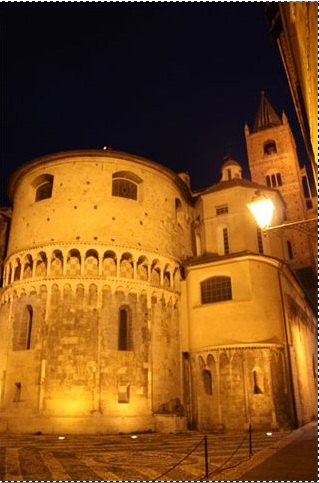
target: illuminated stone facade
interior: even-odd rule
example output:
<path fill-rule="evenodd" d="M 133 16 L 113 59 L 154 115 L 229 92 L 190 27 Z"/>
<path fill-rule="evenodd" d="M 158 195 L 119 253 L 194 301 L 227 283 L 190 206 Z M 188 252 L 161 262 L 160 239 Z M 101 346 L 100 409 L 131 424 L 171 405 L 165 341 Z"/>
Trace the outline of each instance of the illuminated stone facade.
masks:
<path fill-rule="evenodd" d="M 289 87 L 295 107 L 296 114 L 298 119 L 313 172 L 314 180 L 317 186 L 318 179 L 318 2 L 267 2 L 266 13 L 272 35 L 278 46 L 283 65 L 287 76 Z"/>
<path fill-rule="evenodd" d="M 280 118 L 270 104 L 264 93 L 262 93 L 259 108 L 254 126 L 251 130 L 245 125 L 245 133 L 249 166 L 252 180 L 257 183 L 278 189 L 283 197 L 286 207 L 286 221 L 291 222 L 317 218 L 318 202 L 317 197 L 312 194 L 305 167 L 300 167 L 295 143 L 288 120 L 285 114 Z M 318 262 L 318 252 L 316 230 L 316 223 L 313 223 L 308 230 L 307 225 L 286 229 L 278 234 L 281 238 L 284 245 L 285 255 L 290 265 L 299 275 L 308 292 L 312 294 L 314 300 L 317 300 L 317 286 L 316 281 Z"/>
<path fill-rule="evenodd" d="M 154 429 L 153 415 L 164 404 L 181 397 L 181 368 L 179 318 L 180 260 L 191 255 L 191 216 L 190 195 L 180 178 L 162 167 L 128 155 L 99 151 L 56 155 L 34 161 L 18 172 L 11 185 L 15 201 L 4 277 L 3 306 L 4 321 L 12 320 L 12 325 L 1 342 L 6 392 L 2 393 L 4 407 L 10 412 L 15 428 L 33 429 L 35 424 L 41 431 L 53 431 L 62 425 L 64 430 L 72 430 L 72 422 L 67 418 L 76 417 L 77 430 L 113 432 Z M 34 423 L 34 417 L 39 414 L 43 416 Z"/>
<path fill-rule="evenodd" d="M 305 423 L 315 416 L 317 396 L 315 385 L 316 317 L 310 303 L 292 272 L 280 239 L 274 233 L 260 233 L 246 205 L 260 188 L 272 198 L 277 208 L 275 222 L 280 223 L 285 215 L 283 200 L 279 190 L 242 179 L 241 166 L 231 158 L 223 164 L 221 182 L 199 191 L 191 192 L 188 174 L 175 172 L 144 158 L 110 150 L 64 152 L 39 158 L 21 167 L 12 177 L 9 189 L 14 204 L 8 246 L 4 265 L 0 312 L 0 372 L 1 390 L 0 429 L 19 432 L 64 432 L 111 433 L 154 430 L 161 431 L 244 429 L 250 422 L 257 428 L 275 428 Z"/>

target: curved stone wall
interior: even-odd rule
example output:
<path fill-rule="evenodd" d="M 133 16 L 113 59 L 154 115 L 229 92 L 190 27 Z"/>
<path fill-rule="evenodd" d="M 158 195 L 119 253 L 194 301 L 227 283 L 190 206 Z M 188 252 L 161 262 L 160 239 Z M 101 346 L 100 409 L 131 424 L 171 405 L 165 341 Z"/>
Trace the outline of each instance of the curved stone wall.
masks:
<path fill-rule="evenodd" d="M 99 152 L 63 153 L 38 159 L 21 168 L 13 178 L 10 188 L 14 203 L 8 253 L 5 263 L 0 310 L 0 327 L 6 335 L 0 343 L 2 364 L 6 371 L 1 404 L 8 428 L 16 430 L 17 423 L 27 431 L 119 432 L 155 429 L 155 413 L 172 399 L 181 398 L 180 297 L 180 264 L 191 252 L 191 235 L 192 209 L 187 187 L 175 174 L 152 162 L 120 153 Z M 6 330 L 7 320 L 12 326 Z"/>
<path fill-rule="evenodd" d="M 189 226 L 192 220 L 192 210 L 189 191 L 186 185 L 176 174 L 152 162 L 129 155 L 101 150 L 97 151 L 64 153 L 45 157 L 30 163 L 20 170 L 12 180 L 11 187 L 14 204 L 8 254 L 44 244 L 77 243 L 114 245 L 146 250 L 165 256 L 172 256 L 178 259 L 190 255 L 192 251 Z M 38 199 L 38 190 L 45 186 L 47 178 L 52 190 L 48 193 L 40 192 L 42 199 Z M 130 191 L 132 186 L 136 192 Z"/>
<path fill-rule="evenodd" d="M 194 352 L 186 366 L 193 374 L 193 393 L 192 398 L 194 405 L 192 409 L 193 413 L 193 425 L 203 431 L 211 431 L 224 429 L 231 430 L 242 428 L 248 428 L 251 423 L 255 429 L 265 429 L 283 427 L 288 427 L 293 420 L 292 409 L 282 388 L 287 386 L 284 353 L 284 347 L 278 344 L 252 345 L 245 346 L 233 346 L 213 348 L 209 350 Z"/>

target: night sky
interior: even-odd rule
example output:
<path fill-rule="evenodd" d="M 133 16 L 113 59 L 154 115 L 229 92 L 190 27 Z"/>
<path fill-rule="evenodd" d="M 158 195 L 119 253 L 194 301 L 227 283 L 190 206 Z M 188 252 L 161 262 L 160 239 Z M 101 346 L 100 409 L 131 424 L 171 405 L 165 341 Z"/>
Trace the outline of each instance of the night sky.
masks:
<path fill-rule="evenodd" d="M 248 175 L 245 143 L 243 130 L 246 120 L 252 128 L 258 106 L 261 90 L 265 90 L 267 97 L 279 114 L 285 110 L 292 125 L 303 165 L 306 160 L 287 82 L 276 45 L 271 39 L 264 13 L 265 4 L 261 2 L 139 3 L 86 3 L 5 3 L 0 4 L 1 18 L 1 205 L 7 204 L 4 187 L 11 172 L 20 165 L 38 156 L 69 149 L 101 149 L 105 146 L 146 157 L 178 171 L 190 171 L 193 190 L 219 181 L 221 164 L 225 156 L 230 155 L 244 166 L 244 175 Z"/>

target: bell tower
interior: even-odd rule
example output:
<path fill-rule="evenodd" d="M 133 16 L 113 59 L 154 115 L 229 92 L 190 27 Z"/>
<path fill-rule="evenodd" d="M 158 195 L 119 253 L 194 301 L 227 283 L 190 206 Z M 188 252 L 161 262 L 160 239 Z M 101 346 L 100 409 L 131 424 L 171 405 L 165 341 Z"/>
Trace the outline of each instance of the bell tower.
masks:
<path fill-rule="evenodd" d="M 264 92 L 261 92 L 261 98 L 253 128 L 251 131 L 246 123 L 245 128 L 245 135 L 249 166 L 252 180 L 257 183 L 266 185 L 279 190 L 286 204 L 286 210 L 287 222 L 299 221 L 316 216 L 317 208 L 311 194 L 307 175 L 305 167 L 300 168 L 295 141 L 287 117 L 284 112 L 280 118 L 266 97 Z M 315 239 L 312 240 L 310 234 L 299 229 L 288 228 L 277 233 L 282 236 L 286 254 L 286 260 L 299 275 L 305 286 L 311 284 L 310 280 L 315 272 L 317 264 L 315 258 L 317 253 Z"/>

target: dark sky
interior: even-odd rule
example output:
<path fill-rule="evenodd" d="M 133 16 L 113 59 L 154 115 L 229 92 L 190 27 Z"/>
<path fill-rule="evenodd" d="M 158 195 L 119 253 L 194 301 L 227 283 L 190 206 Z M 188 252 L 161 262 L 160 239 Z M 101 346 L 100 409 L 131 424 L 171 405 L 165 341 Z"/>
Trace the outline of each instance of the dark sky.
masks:
<path fill-rule="evenodd" d="M 284 108 L 291 122 L 305 163 L 305 157 L 286 78 L 276 46 L 271 39 L 264 13 L 265 4 L 260 2 L 138 3 L 51 3 L 0 3 L 1 10 L 1 186 L 1 203 L 5 204 L 4 187 L 10 173 L 18 166 L 38 156 L 69 149 L 99 149 L 105 145 L 152 159 L 178 171 L 189 170 L 194 190 L 219 180 L 221 162 L 228 153 L 246 167 L 246 153 L 243 129 L 246 120 L 252 126 L 257 110 L 261 90 L 265 90 L 267 96 L 279 115 Z"/>

